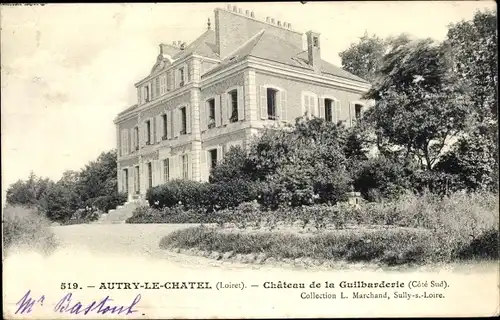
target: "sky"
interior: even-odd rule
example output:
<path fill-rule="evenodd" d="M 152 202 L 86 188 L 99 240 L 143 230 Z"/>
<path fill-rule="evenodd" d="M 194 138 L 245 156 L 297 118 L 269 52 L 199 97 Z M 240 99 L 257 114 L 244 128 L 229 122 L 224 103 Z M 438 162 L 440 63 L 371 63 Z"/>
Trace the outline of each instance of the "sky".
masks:
<path fill-rule="evenodd" d="M 53 4 L 29 6 L 1 6 L 1 96 L 2 200 L 7 186 L 19 179 L 26 179 L 32 170 L 36 175 L 58 180 L 66 170 L 78 170 L 101 153 L 116 147 L 116 130 L 113 120 L 117 113 L 134 104 L 136 99 L 134 84 L 149 73 L 159 52 L 159 44 L 181 40 L 189 43 L 206 30 L 208 17 L 214 22 L 213 11 L 216 7 L 226 7 L 226 3 L 177 3 L 173 4 Z M 321 33 L 323 59 L 340 66 L 339 54 L 366 32 L 383 37 L 405 33 L 418 37 L 429 37 L 439 40 L 444 40 L 449 23 L 472 19 L 475 10 L 496 9 L 496 3 L 491 1 L 361 2 L 308 2 L 302 5 L 299 1 L 287 3 L 235 3 L 240 9 L 254 11 L 256 18 L 263 20 L 268 16 L 291 23 L 293 29 L 304 33 L 311 30 Z"/>

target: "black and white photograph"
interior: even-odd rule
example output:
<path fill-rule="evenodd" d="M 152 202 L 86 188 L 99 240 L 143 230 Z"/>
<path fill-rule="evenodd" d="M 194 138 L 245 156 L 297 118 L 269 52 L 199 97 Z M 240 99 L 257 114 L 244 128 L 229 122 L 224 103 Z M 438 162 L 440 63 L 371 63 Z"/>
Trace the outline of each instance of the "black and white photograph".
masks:
<path fill-rule="evenodd" d="M 500 316 L 497 10 L 494 1 L 292 1 L 231 3 L 193 2 L 163 3 L 8 3 L 0 5 L 3 315 L 4 319 L 151 319 L 427 317 Z"/>

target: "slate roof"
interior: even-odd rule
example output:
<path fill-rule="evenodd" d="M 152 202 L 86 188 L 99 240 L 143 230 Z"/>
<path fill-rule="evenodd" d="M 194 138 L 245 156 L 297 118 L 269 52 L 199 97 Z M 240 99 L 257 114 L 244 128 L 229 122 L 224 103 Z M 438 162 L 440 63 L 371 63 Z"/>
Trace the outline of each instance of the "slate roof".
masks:
<path fill-rule="evenodd" d="M 175 59 L 181 59 L 192 53 L 200 55 L 204 57 L 210 58 L 214 58 L 218 59 L 219 57 L 216 51 L 215 31 L 211 30 L 208 30 L 182 50 L 172 57 Z"/>
<path fill-rule="evenodd" d="M 308 57 L 307 50 L 305 51 L 301 48 L 297 47 L 282 39 L 267 32 L 263 29 L 251 38 L 222 61 L 220 65 L 208 71 L 205 75 L 211 74 L 230 65 L 240 61 L 250 56 L 264 59 L 284 64 L 290 66 L 310 70 L 312 73 L 313 69 L 308 62 Z M 348 72 L 322 59 L 321 62 L 321 70 L 322 74 L 336 76 L 364 83 L 368 83 L 367 81 Z"/>

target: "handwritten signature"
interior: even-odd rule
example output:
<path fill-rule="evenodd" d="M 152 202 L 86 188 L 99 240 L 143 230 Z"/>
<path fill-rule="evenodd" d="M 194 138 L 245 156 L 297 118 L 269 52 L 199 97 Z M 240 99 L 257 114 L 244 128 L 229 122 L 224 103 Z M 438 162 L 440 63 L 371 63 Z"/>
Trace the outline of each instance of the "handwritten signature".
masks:
<path fill-rule="evenodd" d="M 113 314 L 123 314 L 128 315 L 139 312 L 133 308 L 138 304 L 141 299 L 141 295 L 139 293 L 129 305 L 115 305 L 111 303 L 114 300 L 107 296 L 100 300 L 95 300 L 88 304 L 73 300 L 73 295 L 71 292 L 64 295 L 57 303 L 53 309 L 55 312 L 62 313 L 79 314 L 83 313 L 85 315 L 91 312 L 94 312 L 98 314 L 104 314 L 108 313 Z M 31 312 L 35 305 L 43 306 L 46 300 L 44 295 L 37 299 L 31 297 L 31 290 L 28 290 L 26 293 L 16 304 L 18 308 L 15 314 L 27 314 Z"/>

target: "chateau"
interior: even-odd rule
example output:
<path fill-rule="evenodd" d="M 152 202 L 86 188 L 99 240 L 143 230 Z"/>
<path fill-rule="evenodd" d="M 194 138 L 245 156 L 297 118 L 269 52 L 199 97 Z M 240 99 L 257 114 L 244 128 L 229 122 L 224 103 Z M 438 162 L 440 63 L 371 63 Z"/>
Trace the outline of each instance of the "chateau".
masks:
<path fill-rule="evenodd" d="M 129 193 L 129 200 L 144 197 L 147 189 L 173 179 L 208 180 L 210 169 L 222 159 L 231 146 L 239 145 L 245 148 L 247 141 L 266 127 L 291 122 L 306 113 L 334 122 L 341 121 L 349 126 L 360 117 L 369 104 L 360 98 L 370 87 L 368 82 L 341 69 L 322 59 L 320 33 L 309 31 L 305 34 L 306 42 L 304 46 L 302 33 L 293 30 L 290 23 L 275 20 L 268 17 L 264 20 L 257 19 L 254 13 L 229 5 L 226 9 L 214 9 L 213 27 L 209 18 L 206 31 L 189 45 L 178 40 L 171 44 L 160 44 L 159 53 L 149 75 L 135 84 L 137 92 L 137 103 L 118 114 L 114 122 L 116 126 L 118 157 L 118 190 Z"/>

